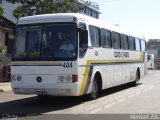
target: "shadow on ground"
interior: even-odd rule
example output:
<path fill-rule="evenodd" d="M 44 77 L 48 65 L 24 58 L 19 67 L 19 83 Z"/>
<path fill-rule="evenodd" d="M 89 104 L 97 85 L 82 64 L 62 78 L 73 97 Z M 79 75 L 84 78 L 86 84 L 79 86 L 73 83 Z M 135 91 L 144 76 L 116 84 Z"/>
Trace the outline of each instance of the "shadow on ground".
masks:
<path fill-rule="evenodd" d="M 75 97 L 50 97 L 47 99 L 43 100 L 39 100 L 37 96 L 21 99 L 19 99 L 12 101 L 1 103 L 0 104 L 0 118 L 1 118 L 6 115 L 17 115 L 22 117 L 31 116 L 35 116 L 42 115 L 43 113 L 55 111 L 62 110 L 76 106 L 84 102 L 88 102 L 89 100 L 86 95 L 85 96 Z M 131 84 L 126 84 L 124 85 L 123 85 L 108 89 L 102 91 L 99 97 L 103 97 L 108 95 L 122 91 L 130 88 L 133 87 Z"/>

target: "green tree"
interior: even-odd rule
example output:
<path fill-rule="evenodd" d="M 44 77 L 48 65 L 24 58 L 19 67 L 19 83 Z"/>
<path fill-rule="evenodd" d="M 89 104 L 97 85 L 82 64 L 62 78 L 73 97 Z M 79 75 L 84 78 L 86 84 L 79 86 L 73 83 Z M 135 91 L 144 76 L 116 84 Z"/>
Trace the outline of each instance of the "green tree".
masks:
<path fill-rule="evenodd" d="M 84 6 L 83 6 L 79 4 L 77 4 L 77 0 L 63 0 L 63 2 L 58 2 L 60 3 L 52 2 L 55 0 L 6 0 L 11 3 L 16 3 L 20 5 L 14 10 L 13 11 L 13 16 L 17 18 L 17 19 L 21 17 L 26 16 L 41 14 L 58 13 L 74 12 L 78 12 L 81 8 L 82 10 Z M 86 2 L 86 6 L 88 3 L 90 2 Z"/>
<path fill-rule="evenodd" d="M 5 18 L 5 14 L 4 9 L 1 3 L 0 5 L 0 16 L 4 16 Z"/>

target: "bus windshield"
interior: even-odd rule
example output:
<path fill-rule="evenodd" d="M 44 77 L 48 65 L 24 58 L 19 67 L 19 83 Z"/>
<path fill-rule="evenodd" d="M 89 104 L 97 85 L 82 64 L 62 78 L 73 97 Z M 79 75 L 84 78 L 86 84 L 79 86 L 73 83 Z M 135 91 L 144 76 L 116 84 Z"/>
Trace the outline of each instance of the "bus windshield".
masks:
<path fill-rule="evenodd" d="M 47 23 L 45 24 L 23 25 L 19 25 L 16 30 L 16 37 L 13 55 L 12 58 L 12 60 L 27 60 L 31 61 L 38 60 L 53 60 L 60 61 L 60 60 L 64 61 L 75 60 L 77 57 L 77 31 L 76 24 L 67 23 L 61 24 L 63 23 L 57 24 Z"/>

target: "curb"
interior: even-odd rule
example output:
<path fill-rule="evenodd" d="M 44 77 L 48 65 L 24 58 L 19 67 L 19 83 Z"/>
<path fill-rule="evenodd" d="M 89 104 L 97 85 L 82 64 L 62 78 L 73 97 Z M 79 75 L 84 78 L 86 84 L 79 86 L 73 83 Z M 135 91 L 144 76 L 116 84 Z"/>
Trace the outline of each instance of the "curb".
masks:
<path fill-rule="evenodd" d="M 2 89 L 0 89 L 0 92 L 4 92 L 4 90 Z"/>

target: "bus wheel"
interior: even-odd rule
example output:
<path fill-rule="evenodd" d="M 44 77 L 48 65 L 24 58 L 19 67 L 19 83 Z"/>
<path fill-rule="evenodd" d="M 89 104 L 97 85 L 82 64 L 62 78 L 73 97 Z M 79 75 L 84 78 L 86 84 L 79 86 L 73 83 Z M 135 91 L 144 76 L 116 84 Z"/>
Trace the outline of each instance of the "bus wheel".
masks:
<path fill-rule="evenodd" d="M 135 81 L 133 83 L 134 86 L 137 86 L 139 83 L 139 77 L 140 75 L 138 70 L 137 69 Z"/>
<path fill-rule="evenodd" d="M 89 93 L 89 98 L 92 100 L 96 99 L 98 97 L 99 93 L 100 90 L 99 85 L 97 81 L 97 77 L 95 75 L 92 85 L 92 90 L 90 94 Z"/>

